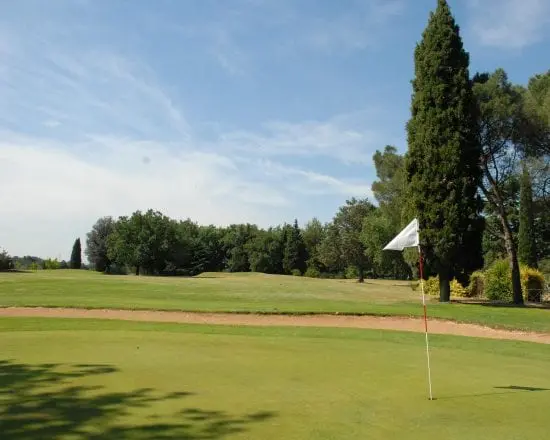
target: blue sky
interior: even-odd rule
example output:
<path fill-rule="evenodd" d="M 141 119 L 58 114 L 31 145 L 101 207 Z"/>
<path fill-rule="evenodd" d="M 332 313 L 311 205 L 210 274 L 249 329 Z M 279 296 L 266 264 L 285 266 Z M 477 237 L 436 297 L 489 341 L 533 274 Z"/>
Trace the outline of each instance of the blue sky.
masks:
<path fill-rule="evenodd" d="M 84 237 L 99 216 L 129 214 L 137 209 L 155 208 L 175 218 L 191 218 L 201 223 L 225 224 L 250 221 L 266 226 L 298 218 L 301 224 L 315 216 L 326 222 L 348 197 L 371 197 L 370 186 L 375 176 L 371 159 L 374 152 L 390 143 L 406 151 L 405 123 L 409 114 L 414 47 L 437 0 L 49 0 L 4 1 L 0 1 L 0 160 L 1 192 L 0 245 L 12 253 L 68 258 L 75 237 Z M 471 57 L 471 72 L 505 68 L 514 82 L 525 83 L 532 74 L 547 70 L 550 29 L 550 3 L 546 0 L 450 0 L 450 4 Z"/>

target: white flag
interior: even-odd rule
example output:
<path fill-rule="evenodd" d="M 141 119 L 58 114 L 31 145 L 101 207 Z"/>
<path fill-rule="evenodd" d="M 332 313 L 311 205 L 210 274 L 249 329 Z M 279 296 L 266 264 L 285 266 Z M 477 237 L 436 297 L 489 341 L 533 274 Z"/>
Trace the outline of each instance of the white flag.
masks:
<path fill-rule="evenodd" d="M 415 247 L 419 245 L 418 228 L 418 222 L 416 218 L 415 218 L 389 243 L 385 246 L 383 250 L 396 250 L 401 251 L 407 247 Z"/>

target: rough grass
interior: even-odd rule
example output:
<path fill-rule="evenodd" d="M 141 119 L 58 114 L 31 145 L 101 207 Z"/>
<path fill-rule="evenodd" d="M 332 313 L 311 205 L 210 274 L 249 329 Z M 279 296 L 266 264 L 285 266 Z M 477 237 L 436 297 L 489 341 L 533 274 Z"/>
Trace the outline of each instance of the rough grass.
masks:
<path fill-rule="evenodd" d="M 549 352 L 546 346 L 519 342 L 489 341 L 470 338 L 433 336 L 432 360 L 435 401 L 427 401 L 425 358 L 422 335 L 404 333 L 341 329 L 232 327 L 118 322 L 114 321 L 4 318 L 0 319 L 0 431 L 4 440 L 44 438 L 73 439 L 237 439 L 426 439 L 538 439 L 547 437 L 547 411 L 550 400 Z"/>
<path fill-rule="evenodd" d="M 207 274 L 192 278 L 109 276 L 87 271 L 39 271 L 35 273 L 0 273 L 0 306 L 30 306 L 104 308 L 263 313 L 328 313 L 421 316 L 422 310 L 418 291 L 414 292 L 407 282 L 370 280 L 362 285 L 350 280 L 325 280 L 286 276 L 277 276 L 258 274 Z M 485 304 L 440 304 L 433 299 L 428 308 L 430 317 L 448 319 L 502 328 L 550 332 L 550 309 L 498 307 Z"/>

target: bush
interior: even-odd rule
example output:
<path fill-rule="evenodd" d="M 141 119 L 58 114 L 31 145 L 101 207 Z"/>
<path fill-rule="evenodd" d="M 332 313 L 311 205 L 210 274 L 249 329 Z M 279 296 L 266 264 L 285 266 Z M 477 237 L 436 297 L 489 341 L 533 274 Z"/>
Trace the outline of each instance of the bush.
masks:
<path fill-rule="evenodd" d="M 315 267 L 308 267 L 304 274 L 305 277 L 316 278 L 320 278 L 321 276 L 321 272 Z"/>
<path fill-rule="evenodd" d="M 108 275 L 127 275 L 128 273 L 128 268 L 124 265 L 118 265 L 114 263 L 107 268 L 106 268 L 104 273 Z"/>
<path fill-rule="evenodd" d="M 471 274 L 470 279 L 470 283 L 467 290 L 467 297 L 483 297 L 484 295 L 485 274 L 481 271 L 476 271 Z"/>
<path fill-rule="evenodd" d="M 357 279 L 359 274 L 355 266 L 350 266 L 346 268 L 345 273 L 345 278 L 348 279 Z"/>
<path fill-rule="evenodd" d="M 60 269 L 60 264 L 58 260 L 57 259 L 53 259 L 49 258 L 45 260 L 43 260 L 42 264 L 42 268 L 46 270 L 55 270 Z"/>
<path fill-rule="evenodd" d="M 484 288 L 486 297 L 491 300 L 507 301 L 511 301 L 513 297 L 512 291 L 511 274 L 511 270 L 507 260 L 501 259 L 502 260 L 497 260 L 486 270 Z"/>
<path fill-rule="evenodd" d="M 302 274 L 300 270 L 298 269 L 292 269 L 291 271 L 291 275 L 294 276 L 301 276 Z"/>
<path fill-rule="evenodd" d="M 432 277 L 427 280 L 424 281 L 424 293 L 428 295 L 435 296 L 439 296 L 440 292 L 439 291 L 439 279 L 436 275 L 436 277 Z"/>
<path fill-rule="evenodd" d="M 468 289 L 463 286 L 458 280 L 454 279 L 450 282 L 450 286 L 451 296 L 458 297 L 468 297 Z"/>
<path fill-rule="evenodd" d="M 512 290 L 511 271 L 508 260 L 502 259 L 493 263 L 486 272 L 485 277 L 485 294 L 489 300 L 511 301 L 513 297 Z M 522 292 L 524 300 L 531 302 L 541 302 L 545 288 L 545 279 L 542 272 L 524 265 L 520 265 L 520 273 Z"/>
<path fill-rule="evenodd" d="M 439 287 L 439 280 L 438 276 L 430 278 L 424 282 L 424 290 L 427 295 L 435 296 L 439 296 L 440 292 Z M 452 279 L 450 283 L 451 296 L 458 297 L 467 297 L 467 289 L 462 286 L 456 279 Z"/>
<path fill-rule="evenodd" d="M 523 295 L 525 301 L 536 302 L 541 302 L 545 287 L 545 282 L 544 275 L 540 271 L 523 265 L 520 269 L 521 282 Z"/>

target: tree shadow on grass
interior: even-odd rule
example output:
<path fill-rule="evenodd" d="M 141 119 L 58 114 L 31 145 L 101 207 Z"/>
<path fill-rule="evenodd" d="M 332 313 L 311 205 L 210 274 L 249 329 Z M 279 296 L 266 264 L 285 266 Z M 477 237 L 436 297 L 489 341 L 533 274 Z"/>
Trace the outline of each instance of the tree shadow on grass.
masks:
<path fill-rule="evenodd" d="M 104 386 L 85 386 L 76 384 L 75 379 L 117 373 L 117 369 L 109 365 L 80 365 L 42 364 L 34 365 L 18 363 L 11 360 L 0 360 L 0 431 L 2 440 L 27 440 L 69 438 L 77 440 L 101 440 L 112 439 L 123 440 L 160 439 L 196 440 L 203 439 L 220 439 L 230 434 L 245 431 L 249 424 L 263 422 L 275 416 L 273 412 L 259 412 L 242 416 L 235 416 L 222 411 L 213 411 L 190 407 L 182 407 L 180 401 L 192 397 L 194 393 L 183 391 L 160 394 L 149 388 L 144 388 L 121 392 L 109 392 Z M 152 407 L 156 402 L 174 400 L 174 413 L 168 415 L 171 421 L 166 423 L 147 423 L 158 416 L 153 414 L 136 425 L 123 424 L 123 419 L 132 409 Z"/>
<path fill-rule="evenodd" d="M 514 394 L 526 392 L 539 392 L 550 391 L 550 389 L 546 388 L 534 387 L 521 386 L 517 385 L 510 385 L 506 386 L 496 386 L 492 388 L 504 391 L 498 391 L 482 393 L 470 394 L 459 395 L 453 396 L 446 396 L 437 398 L 436 400 L 449 400 L 463 398 L 483 397 L 510 394 Z"/>
<path fill-rule="evenodd" d="M 534 309 L 550 309 L 550 302 L 527 302 L 521 305 L 515 304 L 510 302 L 482 299 L 471 298 L 473 299 L 454 299 L 450 301 L 453 304 L 473 305 L 477 305 L 494 308 L 511 308 Z"/>

